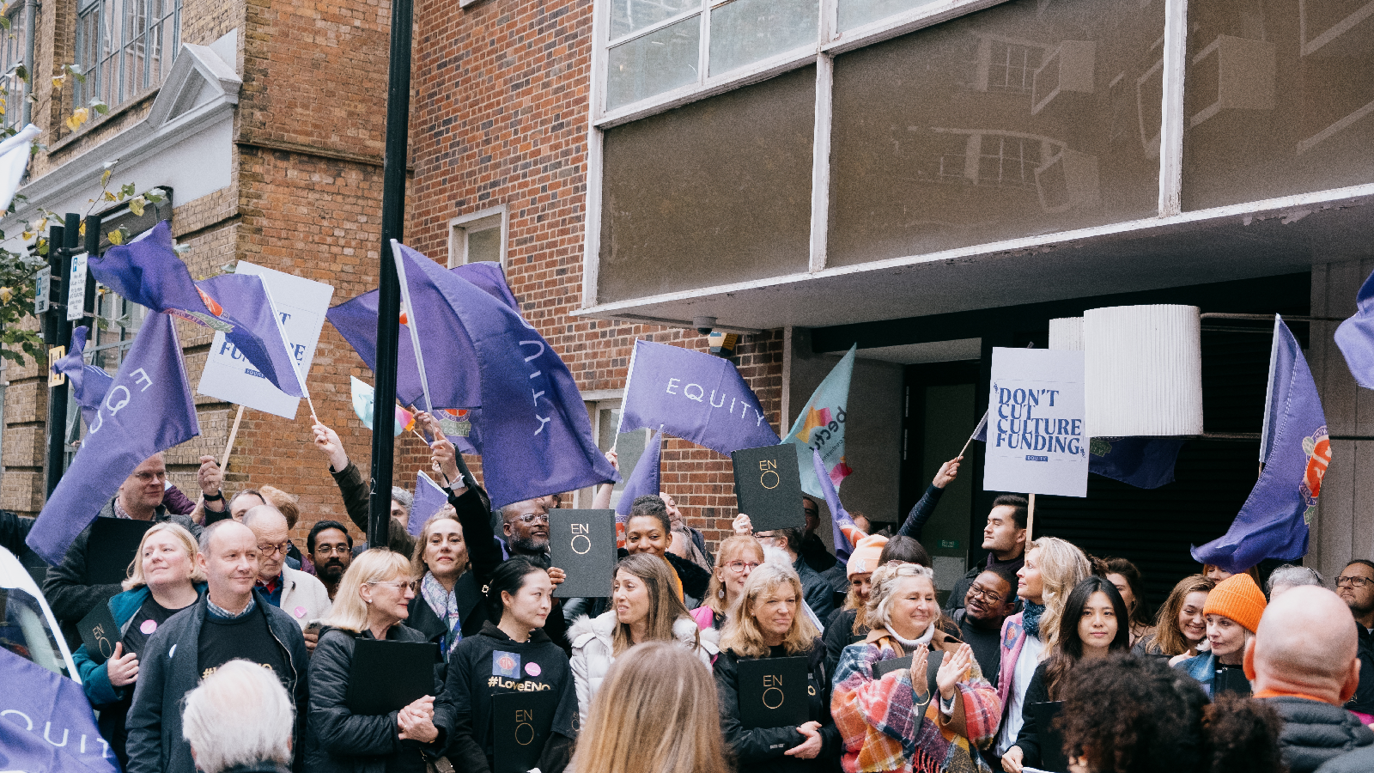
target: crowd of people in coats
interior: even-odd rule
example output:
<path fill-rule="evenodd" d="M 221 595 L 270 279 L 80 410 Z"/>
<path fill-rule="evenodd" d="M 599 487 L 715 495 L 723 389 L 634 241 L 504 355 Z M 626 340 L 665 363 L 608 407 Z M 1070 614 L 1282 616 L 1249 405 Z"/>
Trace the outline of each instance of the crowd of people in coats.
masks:
<path fill-rule="evenodd" d="M 100 517 L 152 520 L 122 585 L 90 585 L 85 565 L 96 546 L 83 534 L 47 576 L 43 591 L 74 646 L 74 625 L 98 605 L 107 604 L 121 636 L 113 655 L 98 663 L 82 644 L 73 657 L 111 753 L 129 773 L 493 771 L 497 769 L 493 698 L 512 691 L 550 692 L 557 707 L 536 767 L 544 773 L 681 773 L 849 771 L 986 771 L 1338 773 L 1374 768 L 1374 562 L 1353 560 L 1330 585 L 1311 569 L 1285 564 L 1261 582 L 1256 569 L 1233 574 L 1212 566 L 1179 580 L 1155 615 L 1147 609 L 1140 572 L 1125 559 L 1090 556 L 1063 538 L 1026 539 L 1027 502 L 1017 495 L 998 496 L 986 518 L 982 560 L 957 582 L 943 605 L 921 533 L 961 460 L 948 461 L 893 535 L 867 534 L 841 562 L 817 535 L 820 508 L 805 498 L 806 528 L 755 532 L 746 514 L 734 519 L 734 534 L 711 548 L 667 495 L 634 500 L 609 598 L 569 599 L 554 596 L 566 575 L 548 562 L 549 512 L 561 503 L 553 496 L 493 509 L 483 489 L 453 484 L 446 507 L 411 535 L 408 493 L 396 489 L 386 545 L 356 545 L 343 522 L 316 520 L 301 551 L 288 537 L 301 513 L 293 496 L 267 485 L 225 497 L 213 458 L 202 459 L 197 502 L 168 485 L 160 454 L 141 463 Z M 345 693 L 358 641 L 434 642 L 439 652 L 432 693 L 387 714 L 355 714 Z M 754 728 L 740 720 L 740 665 L 749 660 L 801 657 L 808 663 L 808 720 L 797 726 Z M 317 423 L 313 436 L 355 525 L 367 526 L 368 485 L 333 431 Z M 442 439 L 432 444 L 433 463 L 448 481 L 461 481 L 452 444 Z M 419 415 L 434 437 L 444 437 L 435 419 Z M 881 663 L 909 656 L 910 666 L 883 669 Z"/>

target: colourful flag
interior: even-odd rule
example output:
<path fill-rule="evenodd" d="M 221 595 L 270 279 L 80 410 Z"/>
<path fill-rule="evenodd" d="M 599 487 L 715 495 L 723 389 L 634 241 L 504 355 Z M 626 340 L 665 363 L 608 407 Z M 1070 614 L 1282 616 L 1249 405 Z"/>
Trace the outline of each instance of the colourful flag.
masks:
<path fill-rule="evenodd" d="M 0 712 L 0 767 L 7 771 L 25 771 L 29 773 L 118 773 L 119 769 L 115 756 L 101 736 L 93 713 L 80 685 L 75 680 L 61 676 L 5 648 L 0 646 L 0 684 L 5 684 L 4 711 Z"/>
<path fill-rule="evenodd" d="M 663 431 L 727 455 L 738 450 L 778 444 L 778 437 L 770 425 L 758 399 L 732 363 L 719 357 L 679 347 L 637 340 L 634 345 L 625 389 L 619 433 L 645 428 Z"/>
<path fill-rule="evenodd" d="M 797 444 L 798 461 L 802 488 L 808 494 L 818 497 L 823 495 L 822 488 L 810 458 L 812 449 L 820 451 L 827 477 L 837 489 L 852 471 L 845 461 L 845 429 L 848 399 L 857 346 L 854 345 L 819 385 L 801 411 L 788 434 L 782 441 Z"/>
<path fill-rule="evenodd" d="M 1334 335 L 1335 341 L 1345 357 L 1349 369 L 1358 384 L 1367 389 L 1374 389 L 1374 273 L 1372 273 L 1361 287 L 1356 297 L 1357 309 L 1355 314 L 1340 324 Z"/>
<path fill-rule="evenodd" d="M 73 330 L 69 351 L 65 356 L 54 362 L 52 370 L 57 373 L 65 375 L 71 383 L 73 399 L 77 402 L 88 427 L 94 423 L 99 406 L 113 381 L 112 377 L 102 369 L 84 362 L 84 350 L 89 332 L 87 326 L 79 326 Z"/>
<path fill-rule="evenodd" d="M 43 507 L 26 543 L 50 564 L 58 564 L 77 535 L 89 525 L 112 498 L 129 475 L 145 459 L 200 434 L 195 406 L 173 322 L 167 315 L 152 315 L 145 321 L 113 381 L 72 463 Z"/>
<path fill-rule="evenodd" d="M 352 403 L 355 413 L 367 429 L 373 430 L 374 408 L 374 387 L 350 375 Z M 398 436 L 414 427 L 414 415 L 399 406 L 395 406 L 395 418 L 393 430 L 393 436 Z"/>
<path fill-rule="evenodd" d="M 627 521 L 634 500 L 641 496 L 649 495 L 658 496 L 662 490 L 661 483 L 661 463 L 662 431 L 655 431 L 648 445 L 625 482 L 620 498 L 615 509 L 617 523 L 623 523 Z"/>
<path fill-rule="evenodd" d="M 440 486 L 422 471 L 417 474 L 417 478 L 413 500 L 407 525 L 408 532 L 413 536 L 419 536 L 425 525 L 432 517 L 443 509 L 448 503 L 447 495 Z"/>
<path fill-rule="evenodd" d="M 830 480 L 829 475 L 824 474 L 824 463 L 820 450 L 812 450 L 813 471 L 822 488 L 825 500 L 832 519 L 832 533 L 836 557 L 843 561 L 848 559 L 857 544 L 866 534 L 858 528 L 840 502 L 837 492 Z"/>
<path fill-rule="evenodd" d="M 542 336 L 505 302 L 405 245 L 394 244 L 398 261 L 402 263 L 413 319 L 422 333 L 420 354 L 428 368 L 432 359 L 459 367 L 480 389 L 484 477 L 495 509 L 517 501 L 575 490 L 619 478 L 594 441 L 585 404 L 568 369 Z M 455 379 L 458 374 L 429 370 L 431 388 L 442 379 Z M 467 347 L 469 359 L 456 360 L 454 351 Z M 424 343 L 427 336 L 440 348 L 432 354 Z M 432 337 L 433 331 L 450 331 L 451 339 Z M 435 394 L 434 401 L 438 408 L 467 407 L 443 404 Z"/>
<path fill-rule="evenodd" d="M 1322 481 L 1331 458 L 1331 448 L 1324 414 L 1314 380 L 1297 341 L 1280 317 L 1276 315 L 1260 455 L 1264 467 L 1253 490 L 1225 535 L 1191 551 L 1195 560 L 1234 572 L 1241 572 L 1266 559 L 1297 560 L 1307 553 L 1310 521 L 1315 514 Z"/>

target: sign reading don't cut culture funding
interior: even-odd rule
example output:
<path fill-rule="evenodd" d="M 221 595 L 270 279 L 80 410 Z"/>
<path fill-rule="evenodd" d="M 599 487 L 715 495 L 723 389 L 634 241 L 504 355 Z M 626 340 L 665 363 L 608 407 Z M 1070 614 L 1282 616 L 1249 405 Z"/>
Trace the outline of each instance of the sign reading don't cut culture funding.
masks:
<path fill-rule="evenodd" d="M 1088 439 L 1084 418 L 1084 357 L 1081 351 L 993 348 L 984 479 L 984 490 L 1085 497 L 1088 468 Z"/>

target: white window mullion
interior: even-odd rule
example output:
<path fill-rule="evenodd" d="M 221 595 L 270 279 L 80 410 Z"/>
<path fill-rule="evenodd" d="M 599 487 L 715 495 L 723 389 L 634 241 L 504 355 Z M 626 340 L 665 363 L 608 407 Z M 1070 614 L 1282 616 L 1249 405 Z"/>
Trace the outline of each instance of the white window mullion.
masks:
<path fill-rule="evenodd" d="M 824 269 L 827 263 L 831 141 L 833 97 L 833 57 L 823 53 L 817 56 L 816 65 L 815 108 L 813 140 L 813 161 L 809 271 L 814 272 Z"/>
<path fill-rule="evenodd" d="M 1162 93 L 1158 211 L 1161 218 L 1181 214 L 1181 206 L 1184 118 L 1184 81 L 1186 62 L 1187 0 L 1165 0 L 1165 24 L 1163 54 Z"/>
<path fill-rule="evenodd" d="M 710 29 L 710 0 L 702 0 L 700 14 L 700 27 L 698 71 L 698 86 L 705 84 L 709 71 Z"/>

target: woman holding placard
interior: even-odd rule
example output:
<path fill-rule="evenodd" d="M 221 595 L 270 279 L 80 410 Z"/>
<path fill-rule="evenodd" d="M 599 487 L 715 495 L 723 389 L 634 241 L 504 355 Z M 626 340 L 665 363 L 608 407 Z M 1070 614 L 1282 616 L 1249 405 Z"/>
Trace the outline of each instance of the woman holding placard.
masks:
<path fill-rule="evenodd" d="M 744 584 L 740 604 L 725 630 L 721 644 L 722 651 L 714 666 L 720 706 L 722 731 L 728 745 L 733 749 L 740 773 L 759 771 L 818 771 L 832 769 L 839 752 L 839 736 L 829 711 L 830 685 L 824 666 L 824 647 L 814 626 L 800 610 L 804 594 L 799 577 L 792 568 L 767 563 L 754 570 Z M 782 700 L 807 700 L 808 720 L 799 726 L 767 727 L 747 727 L 740 708 L 740 662 L 775 658 L 806 658 L 808 677 L 804 692 L 800 684 L 794 686 L 799 695 L 783 694 Z"/>
<path fill-rule="evenodd" d="M 138 657 L 148 639 L 159 626 L 178 611 L 196 602 L 204 589 L 205 575 L 196 560 L 197 544 L 190 532 L 176 523 L 164 522 L 152 526 L 143 536 L 121 593 L 112 597 L 107 604 L 118 631 L 110 632 L 111 652 L 102 653 L 109 658 L 98 665 L 84 644 L 73 653 L 73 660 L 81 677 L 82 687 L 92 706 L 100 711 L 98 727 L 122 766 L 127 765 L 125 724 L 139 670 Z"/>
<path fill-rule="evenodd" d="M 333 606 L 323 628 L 309 667 L 309 726 L 306 769 L 314 773 L 326 773 L 350 771 L 372 773 L 404 771 L 424 772 L 426 765 L 421 746 L 435 740 L 438 734 L 434 724 L 434 696 L 426 695 L 397 710 L 377 715 L 355 715 L 348 706 L 347 695 L 353 658 L 358 640 L 367 639 L 406 642 L 427 642 L 425 635 L 403 624 L 415 589 L 409 559 L 385 548 L 373 548 L 356 557 L 340 581 Z"/>
<path fill-rule="evenodd" d="M 973 749 L 987 744 L 995 736 L 1001 707 L 996 691 L 981 673 L 970 647 L 936 627 L 940 616 L 932 569 L 909 564 L 888 564 L 875 570 L 866 613 L 872 629 L 864 641 L 845 647 L 835 676 L 830 710 L 843 740 L 843 764 L 846 770 L 914 771 L 988 770 Z M 878 664 L 911 654 L 911 663 L 883 673 Z M 926 664 L 934 652 L 941 659 L 932 680 Z"/>
<path fill-rule="evenodd" d="M 717 563 L 713 571 L 706 598 L 700 607 L 691 611 L 691 615 L 701 629 L 711 628 L 721 630 L 728 616 L 738 603 L 747 579 L 754 570 L 764 563 L 763 547 L 754 537 L 746 535 L 734 535 L 722 541 L 717 551 Z"/>
<path fill-rule="evenodd" d="M 520 557 L 513 557 L 496 568 L 483 590 L 490 618 L 476 635 L 463 638 L 449 659 L 445 689 L 435 704 L 435 724 L 440 730 L 439 748 L 443 748 L 454 769 L 468 773 L 491 773 L 501 755 L 518 755 L 518 769 L 538 768 L 545 773 L 561 773 L 572 752 L 577 704 L 567 657 L 542 629 L 552 607 L 553 584 L 547 571 Z M 532 720 L 523 725 L 506 722 L 517 713 Z"/>
<path fill-rule="evenodd" d="M 410 602 L 408 624 L 440 645 L 443 655 L 450 654 L 462 638 L 461 626 L 480 599 L 474 582 L 469 580 L 458 587 L 469 564 L 462 526 L 451 508 L 446 507 L 427 522 L 418 537 L 412 563 L 413 575 L 420 577 L 418 591 Z"/>
<path fill-rule="evenodd" d="M 590 704 L 616 657 L 632 646 L 648 641 L 675 641 L 708 666 L 717 653 L 718 633 L 712 629 L 700 630 L 676 594 L 670 569 L 666 563 L 653 555 L 630 555 L 620 561 L 613 576 L 612 609 L 595 618 L 585 616 L 577 620 L 568 631 L 572 646 L 571 668 L 575 679 L 580 719 L 585 722 Z"/>

